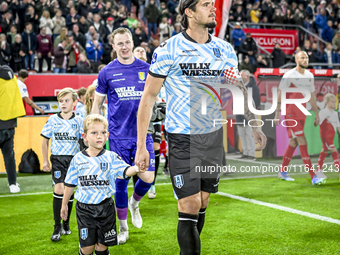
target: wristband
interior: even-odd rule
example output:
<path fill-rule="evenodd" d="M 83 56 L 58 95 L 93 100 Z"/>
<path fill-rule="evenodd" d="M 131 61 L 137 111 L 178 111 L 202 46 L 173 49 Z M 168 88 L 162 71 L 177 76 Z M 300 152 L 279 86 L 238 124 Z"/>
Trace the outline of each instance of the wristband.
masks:
<path fill-rule="evenodd" d="M 138 174 L 139 170 L 139 169 L 137 165 L 135 165 L 135 170 Z"/>

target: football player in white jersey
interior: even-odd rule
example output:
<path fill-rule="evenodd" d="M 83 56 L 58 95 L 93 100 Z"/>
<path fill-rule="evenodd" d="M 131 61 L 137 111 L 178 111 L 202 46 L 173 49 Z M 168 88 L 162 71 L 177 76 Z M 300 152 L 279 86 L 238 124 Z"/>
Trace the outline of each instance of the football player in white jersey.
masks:
<path fill-rule="evenodd" d="M 212 122 L 202 121 L 202 119 L 208 120 L 208 114 L 205 116 L 192 107 L 190 95 L 191 88 L 196 92 L 198 87 L 192 84 L 190 78 L 204 77 L 218 80 L 224 72 L 237 69 L 238 62 L 235 52 L 230 44 L 209 34 L 207 29 L 216 27 L 214 2 L 210 0 L 180 0 L 179 5 L 179 11 L 182 16 L 182 25 L 185 30 L 164 42 L 155 50 L 146 83 L 145 88 L 139 107 L 137 122 L 138 132 L 137 150 L 135 162 L 140 168 L 148 168 L 149 155 L 146 149 L 145 142 L 147 131 L 153 105 L 163 83 L 166 90 L 167 108 L 165 126 L 168 136 L 170 174 L 175 194 L 178 198 L 178 219 L 177 238 L 182 255 L 195 254 L 200 254 L 201 247 L 200 236 L 204 223 L 206 209 L 208 205 L 210 193 L 218 192 L 219 172 L 206 177 L 199 172 L 199 176 L 191 176 L 195 171 L 196 166 L 222 165 L 223 151 L 223 130 L 221 126 L 213 127 Z M 264 149 L 267 139 L 259 128 L 253 128 L 253 135 L 256 142 L 260 143 L 258 150 Z M 250 111 L 246 102 L 244 106 L 247 120 L 256 118 Z M 234 84 L 242 91 L 247 103 L 247 90 L 240 82 Z M 211 113 L 219 115 L 220 111 L 210 107 Z"/>
<path fill-rule="evenodd" d="M 339 172 L 339 164 L 340 166 L 338 154 L 333 142 L 336 131 L 340 133 L 340 124 L 339 120 L 338 113 L 334 111 L 336 103 L 336 99 L 335 94 L 327 93 L 324 98 L 325 108 L 321 110 L 319 114 L 320 118 L 320 133 L 323 145 L 318 161 L 318 166 L 317 170 L 318 172 L 318 176 L 322 176 L 319 174 L 322 174 L 324 178 L 323 170 L 327 170 L 327 172 L 331 172 L 331 170 Z M 335 167 L 334 169 L 327 166 L 323 164 L 326 157 L 328 153 L 329 150 L 332 156 Z"/>
<path fill-rule="evenodd" d="M 288 136 L 290 138 L 288 146 L 284 154 L 281 169 L 278 175 L 279 179 L 290 181 L 295 181 L 287 173 L 287 169 L 297 145 L 300 149 L 301 157 L 305 165 L 306 169 L 308 169 L 311 179 L 313 185 L 324 183 L 324 178 L 319 178 L 314 172 L 312 166 L 310 157 L 307 150 L 307 143 L 304 132 L 304 127 L 307 116 L 302 112 L 301 112 L 297 106 L 293 104 L 287 105 L 285 118 L 291 121 L 286 121 Z M 304 51 L 300 51 L 295 55 L 295 59 L 297 66 L 284 74 L 279 86 L 278 101 L 278 105 L 275 116 L 275 124 L 278 125 L 280 119 L 281 99 L 281 91 L 287 88 L 295 88 L 307 90 L 310 92 L 311 96 L 310 103 L 315 114 L 315 125 L 319 125 L 319 116 L 315 93 L 314 78 L 313 74 L 306 70 L 308 66 L 308 54 Z M 305 97 L 302 93 L 297 92 L 293 93 L 286 93 L 287 99 L 300 99 Z M 307 107 L 305 103 L 303 107 Z"/>

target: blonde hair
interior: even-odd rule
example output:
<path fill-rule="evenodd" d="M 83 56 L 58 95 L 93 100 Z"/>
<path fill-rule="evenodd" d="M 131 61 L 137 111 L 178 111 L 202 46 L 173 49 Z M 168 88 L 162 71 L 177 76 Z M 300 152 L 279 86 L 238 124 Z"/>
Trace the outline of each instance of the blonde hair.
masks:
<path fill-rule="evenodd" d="M 71 88 L 68 87 L 63 89 L 58 93 L 57 98 L 58 102 L 60 99 L 68 94 L 71 94 L 72 96 L 72 100 L 75 101 L 76 101 L 78 96 L 77 95 L 76 91 L 72 88 Z"/>
<path fill-rule="evenodd" d="M 331 93 L 327 93 L 324 97 L 324 100 L 323 98 L 325 105 L 329 102 L 332 97 L 334 97 L 336 100 L 336 96 L 335 95 Z"/>
<path fill-rule="evenodd" d="M 133 38 L 132 35 L 131 31 L 129 29 L 122 27 L 115 29 L 112 34 L 113 43 L 114 43 L 114 39 L 117 34 L 127 34 L 132 38 Z"/>
<path fill-rule="evenodd" d="M 94 94 L 96 88 L 96 84 L 93 84 L 89 86 L 85 95 L 85 109 L 86 115 L 90 115 L 92 109 L 93 103 L 93 98 L 91 98 Z M 105 115 L 105 108 L 103 105 L 102 110 L 103 115 Z"/>
<path fill-rule="evenodd" d="M 102 123 L 107 131 L 108 129 L 108 122 L 105 117 L 99 114 L 90 114 L 84 119 L 83 124 L 84 133 L 87 133 L 88 130 L 90 125 L 96 122 L 98 123 Z"/>

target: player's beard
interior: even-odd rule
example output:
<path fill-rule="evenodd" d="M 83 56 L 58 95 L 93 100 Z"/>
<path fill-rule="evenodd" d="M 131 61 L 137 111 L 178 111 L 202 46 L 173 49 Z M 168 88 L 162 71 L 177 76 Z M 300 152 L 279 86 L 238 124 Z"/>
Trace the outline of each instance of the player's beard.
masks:
<path fill-rule="evenodd" d="M 217 23 L 216 21 L 212 21 L 214 22 L 210 22 L 205 24 L 205 28 L 212 29 L 216 27 Z"/>
<path fill-rule="evenodd" d="M 308 68 L 308 64 L 306 65 L 300 63 L 300 67 L 305 68 L 303 69 L 307 69 Z"/>

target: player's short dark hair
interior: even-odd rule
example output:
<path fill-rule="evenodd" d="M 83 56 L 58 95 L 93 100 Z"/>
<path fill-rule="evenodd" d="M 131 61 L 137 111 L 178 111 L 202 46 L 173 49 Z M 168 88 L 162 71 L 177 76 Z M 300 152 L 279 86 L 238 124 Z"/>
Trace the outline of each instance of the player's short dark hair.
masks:
<path fill-rule="evenodd" d="M 25 69 L 21 69 L 20 71 L 19 69 L 18 76 L 19 77 L 24 79 L 27 78 L 29 76 L 28 71 Z"/>
<path fill-rule="evenodd" d="M 179 5 L 179 12 L 182 17 L 181 21 L 181 25 L 182 25 L 184 29 L 187 29 L 189 25 L 188 18 L 185 13 L 185 9 L 189 8 L 190 9 L 194 11 L 196 11 L 196 5 L 198 4 L 199 0 L 180 0 Z"/>
<path fill-rule="evenodd" d="M 80 98 L 80 97 L 85 95 L 87 91 L 87 89 L 83 87 L 82 87 L 78 89 L 77 93 L 79 98 Z"/>

